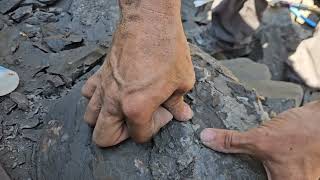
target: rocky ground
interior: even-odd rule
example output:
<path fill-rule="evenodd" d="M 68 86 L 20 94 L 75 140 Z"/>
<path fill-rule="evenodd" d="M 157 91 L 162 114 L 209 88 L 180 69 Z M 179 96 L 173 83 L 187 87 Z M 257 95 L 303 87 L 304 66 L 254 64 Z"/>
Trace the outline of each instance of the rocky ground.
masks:
<path fill-rule="evenodd" d="M 21 79 L 18 89 L 13 93 L 0 99 L 0 161 L 11 178 L 19 180 L 72 179 L 136 179 L 266 179 L 265 174 L 260 163 L 247 156 L 231 156 L 211 151 L 199 143 L 198 132 L 205 127 L 215 127 L 242 130 L 258 126 L 263 121 L 291 107 L 299 106 L 320 96 L 319 92 L 305 87 L 285 63 L 302 39 L 312 36 L 312 30 L 290 22 L 288 14 L 285 10 L 267 10 L 262 27 L 257 31 L 251 53 L 243 57 L 234 57 L 218 61 L 192 44 L 191 46 L 197 79 L 195 89 L 186 96 L 196 114 L 191 122 L 185 123 L 173 122 L 163 129 L 150 143 L 138 145 L 130 141 L 111 149 L 100 149 L 91 144 L 91 130 L 82 120 L 85 105 L 85 101 L 80 95 L 80 89 L 85 80 L 100 67 L 110 45 L 118 17 L 117 0 L 0 0 L 0 64 L 17 72 Z M 183 21 L 189 42 L 201 46 L 202 39 L 201 32 L 210 26 L 205 11 L 194 8 L 191 0 L 183 0 Z M 256 98 L 262 96 L 266 98 Z M 265 47 L 266 42 L 269 46 Z"/>

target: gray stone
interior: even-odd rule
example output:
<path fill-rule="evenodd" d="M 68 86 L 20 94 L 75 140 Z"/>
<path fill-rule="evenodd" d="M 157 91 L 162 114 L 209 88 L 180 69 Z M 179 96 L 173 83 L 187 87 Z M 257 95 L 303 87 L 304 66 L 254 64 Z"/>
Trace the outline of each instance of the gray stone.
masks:
<path fill-rule="evenodd" d="M 67 37 L 63 35 L 55 35 L 57 36 L 53 36 L 47 37 L 44 39 L 44 41 L 50 49 L 51 50 L 54 52 L 60 52 L 58 51 L 68 50 L 69 45 L 71 48 L 74 44 L 75 47 L 81 46 L 81 44 L 83 40 L 84 39 L 80 36 L 75 35 L 71 35 Z M 76 44 L 78 45 L 75 45 Z"/>
<path fill-rule="evenodd" d="M 19 4 L 23 1 L 21 0 L 1 0 L 0 3 L 0 13 L 5 14 L 13 10 L 19 6 Z"/>
<path fill-rule="evenodd" d="M 301 105 L 303 97 L 304 92 L 301 86 L 297 84 L 286 82 L 279 81 L 265 80 L 250 80 L 243 83 L 245 84 L 247 88 L 251 89 L 255 89 L 258 93 L 260 95 L 268 98 L 277 99 L 284 99 L 289 100 L 291 99 L 295 101 L 295 106 L 298 107 Z"/>
<path fill-rule="evenodd" d="M 60 0 L 37 0 L 40 2 L 44 4 L 52 5 L 53 4 L 57 2 L 58 1 Z"/>
<path fill-rule="evenodd" d="M 24 110 L 26 111 L 29 107 L 29 102 L 26 96 L 25 95 L 18 92 L 14 92 L 10 94 L 10 96 L 11 100 L 12 100 L 17 104 L 19 109 Z"/>
<path fill-rule="evenodd" d="M 44 23 L 57 22 L 58 20 L 58 19 L 54 13 L 50 13 L 41 11 L 37 11 L 35 12 L 34 12 L 33 16 L 27 19 L 25 22 L 32 25 L 41 25 L 39 24 Z"/>
<path fill-rule="evenodd" d="M 320 91 L 318 90 L 316 90 L 308 88 L 308 89 L 305 90 L 304 98 L 303 103 L 304 105 L 311 102 L 315 101 L 320 100 Z"/>
<path fill-rule="evenodd" d="M 75 49 L 59 52 L 61 53 L 50 54 L 49 58 L 50 62 L 50 66 L 47 70 L 47 72 L 54 74 L 58 74 L 62 76 L 64 82 L 69 83 L 69 81 L 74 81 L 79 77 L 90 70 L 92 68 L 99 63 L 102 62 L 103 58 L 106 54 L 106 50 L 102 47 L 96 46 L 97 45 L 92 45 L 90 46 L 85 46 Z"/>
<path fill-rule="evenodd" d="M 40 1 L 34 0 L 24 0 L 21 4 L 21 6 L 26 6 L 31 5 L 35 8 L 43 8 L 47 6 L 48 5 L 38 2 Z"/>
<path fill-rule="evenodd" d="M 268 112 L 271 116 L 276 115 L 292 108 L 295 108 L 296 106 L 296 101 L 294 99 L 276 98 L 266 98 L 263 103 L 265 106 L 264 105 L 264 110 Z"/>
<path fill-rule="evenodd" d="M 56 88 L 60 87 L 65 85 L 65 83 L 59 76 L 55 75 L 50 75 L 49 77 L 48 75 L 47 81 L 50 83 Z"/>
<path fill-rule="evenodd" d="M 15 102 L 8 98 L 5 99 L 5 100 L 0 103 L 0 111 L 5 112 L 3 113 L 10 114 L 13 110 L 13 109 L 17 107 L 17 104 Z"/>
<path fill-rule="evenodd" d="M 3 23 L 1 19 L 0 21 L 0 32 L 4 27 L 4 21 Z"/>
<path fill-rule="evenodd" d="M 259 63 L 264 64 L 268 66 L 272 75 L 272 80 L 284 80 L 288 79 L 286 72 L 288 69 L 287 63 L 289 54 L 293 53 L 302 40 L 312 36 L 313 31 L 300 25 L 296 24 L 291 20 L 291 16 L 289 11 L 285 8 L 268 8 L 263 15 L 261 26 L 256 33 L 255 37 L 259 43 L 255 44 L 253 47 L 253 51 L 249 57 L 251 59 Z"/>
<path fill-rule="evenodd" d="M 1 165 L 0 166 L 0 179 L 3 180 L 10 180 L 10 179 L 8 175 Z"/>
<path fill-rule="evenodd" d="M 32 6 L 25 6 L 18 8 L 18 9 L 11 13 L 10 12 L 10 16 L 14 21 L 19 22 L 24 18 L 32 14 Z"/>
<path fill-rule="evenodd" d="M 92 129 L 82 121 L 86 103 L 85 99 L 81 97 L 80 92 L 83 82 L 77 84 L 69 94 L 55 102 L 50 109 L 46 118 L 46 130 L 42 136 L 39 152 L 38 166 L 38 179 L 52 180 L 57 179 L 63 180 L 72 179 L 129 179 L 176 179 L 233 179 L 237 180 L 244 179 L 261 180 L 266 179 L 262 164 L 247 156 L 228 155 L 215 152 L 203 146 L 199 139 L 199 133 L 203 128 L 210 127 L 246 130 L 259 125 L 259 117 L 255 108 L 256 96 L 253 91 L 248 91 L 235 81 L 233 75 L 216 61 L 199 49 L 192 46 L 192 54 L 195 67 L 198 73 L 195 88 L 187 97 L 192 97 L 189 101 L 194 111 L 194 118 L 189 122 L 184 123 L 173 121 L 161 130 L 159 134 L 155 136 L 152 142 L 140 145 L 129 140 L 115 147 L 104 149 L 97 148 L 91 141 Z M 212 105 L 214 96 L 218 96 L 221 104 L 214 106 Z M 235 97 L 241 97 L 247 100 L 242 102 L 238 101 Z M 232 93 L 222 92 L 217 89 L 227 89 Z M 203 74 L 201 71 L 209 72 Z"/>
<path fill-rule="evenodd" d="M 239 59 L 224 60 L 219 62 L 230 70 L 231 70 L 234 75 L 241 81 L 256 80 L 270 80 L 271 78 L 271 74 L 268 67 L 266 65 L 257 63 L 252 61 L 252 60 L 245 58 L 237 58 Z"/>
<path fill-rule="evenodd" d="M 264 64 L 266 64 L 269 68 L 271 72 L 273 81 L 274 80 L 283 80 L 286 62 L 288 58 L 288 53 L 286 47 L 282 44 L 286 44 L 285 43 L 281 37 L 281 29 L 272 27 L 268 27 L 262 30 L 259 35 L 261 39 L 261 43 L 263 50 L 263 58 L 257 61 L 258 62 Z"/>

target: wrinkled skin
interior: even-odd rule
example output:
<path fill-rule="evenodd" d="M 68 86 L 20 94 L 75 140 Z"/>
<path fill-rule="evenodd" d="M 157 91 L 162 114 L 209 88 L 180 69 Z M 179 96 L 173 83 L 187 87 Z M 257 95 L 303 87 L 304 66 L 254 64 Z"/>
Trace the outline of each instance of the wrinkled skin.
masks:
<path fill-rule="evenodd" d="M 201 134 L 201 139 L 205 145 L 217 151 L 228 153 L 243 153 L 251 155 L 259 159 L 263 162 L 265 168 L 268 175 L 268 180 L 282 180 L 286 179 L 299 180 L 319 180 L 320 176 L 320 142 L 319 138 L 320 128 L 320 101 L 308 104 L 304 107 L 293 109 L 290 110 L 281 114 L 272 120 L 255 129 L 249 130 L 248 132 L 240 133 L 236 131 L 231 131 L 215 129 L 205 129 Z"/>
<path fill-rule="evenodd" d="M 99 71 L 88 80 L 83 88 L 82 92 L 84 96 L 90 99 L 85 115 L 86 122 L 95 127 L 93 134 L 93 140 L 98 146 L 107 147 L 115 145 L 130 137 L 137 142 L 141 143 L 149 140 L 159 129 L 170 121 L 174 116 L 176 120 L 185 121 L 191 119 L 193 115 L 191 108 L 183 101 L 183 95 L 193 87 L 195 81 L 195 77 L 189 49 L 182 25 L 180 13 L 180 1 L 171 2 L 170 0 L 161 1 L 155 0 L 121 0 L 119 1 L 122 14 L 120 22 L 114 35 L 112 48 L 105 62 Z"/>

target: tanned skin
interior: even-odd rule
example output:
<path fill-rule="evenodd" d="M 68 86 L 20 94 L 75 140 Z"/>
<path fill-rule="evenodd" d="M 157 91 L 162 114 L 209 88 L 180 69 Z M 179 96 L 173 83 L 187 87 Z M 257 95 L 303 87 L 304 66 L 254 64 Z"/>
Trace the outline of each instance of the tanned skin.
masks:
<path fill-rule="evenodd" d="M 193 114 L 191 109 L 183 100 L 183 95 L 193 88 L 195 76 L 188 45 L 183 29 L 180 14 L 181 0 L 119 0 L 121 12 L 121 18 L 113 38 L 111 50 L 100 70 L 88 80 L 82 90 L 83 95 L 90 100 L 84 117 L 86 122 L 94 128 L 93 140 L 99 147 L 108 147 L 116 145 L 129 138 L 139 143 L 146 142 L 174 117 L 180 121 L 186 121 L 192 118 Z M 201 134 L 201 138 L 204 144 L 214 150 L 227 153 L 243 153 L 251 155 L 261 160 L 265 167 L 269 180 L 318 180 L 320 176 L 320 102 L 315 102 L 304 107 L 290 110 L 282 114 L 258 128 L 242 133 L 233 131 L 214 129 L 205 129 Z"/>

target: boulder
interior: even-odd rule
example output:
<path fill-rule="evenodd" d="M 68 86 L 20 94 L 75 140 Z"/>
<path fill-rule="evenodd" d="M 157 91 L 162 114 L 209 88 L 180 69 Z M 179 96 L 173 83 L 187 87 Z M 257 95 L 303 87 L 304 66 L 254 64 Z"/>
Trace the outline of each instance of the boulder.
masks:
<path fill-rule="evenodd" d="M 242 179 L 251 180 L 262 180 L 267 178 L 261 163 L 251 157 L 243 155 L 227 155 L 213 151 L 202 145 L 199 139 L 199 134 L 202 129 L 209 127 L 233 129 L 242 131 L 258 126 L 261 122 L 256 103 L 256 95 L 253 91 L 249 91 L 239 84 L 231 72 L 210 56 L 194 46 L 191 46 L 193 59 L 197 80 L 195 87 L 190 93 L 186 95 L 186 99 L 194 111 L 194 117 L 191 121 L 182 123 L 173 120 L 157 134 L 151 142 L 144 144 L 137 144 L 130 140 L 112 148 L 101 149 L 94 145 L 91 140 L 92 129 L 83 121 L 83 115 L 85 110 L 86 100 L 80 96 L 80 90 L 84 82 L 77 83 L 67 95 L 53 103 L 44 122 L 45 130 L 41 138 L 39 149 L 37 178 L 47 180 L 96 179 L 210 179 L 223 180 L 227 179 L 238 180 Z"/>

